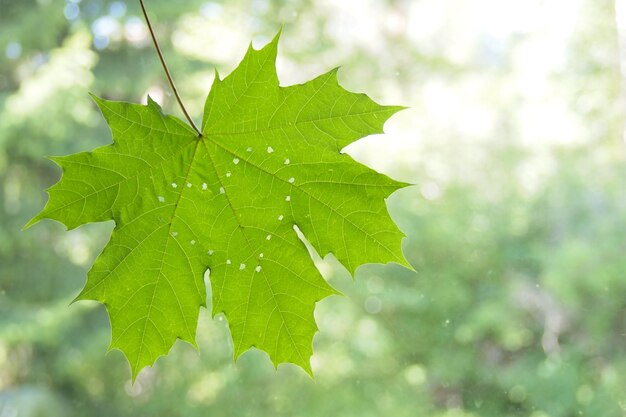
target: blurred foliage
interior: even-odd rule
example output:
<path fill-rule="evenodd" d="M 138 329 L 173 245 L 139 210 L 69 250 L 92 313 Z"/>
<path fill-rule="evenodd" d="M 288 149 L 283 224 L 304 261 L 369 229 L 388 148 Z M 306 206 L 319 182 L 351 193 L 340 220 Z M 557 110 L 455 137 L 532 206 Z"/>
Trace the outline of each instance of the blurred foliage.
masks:
<path fill-rule="evenodd" d="M 519 2 L 503 1 L 495 20 L 472 25 L 472 19 L 489 16 L 478 5 L 501 3 L 422 0 L 339 2 L 233 0 L 229 2 L 151 0 L 147 2 L 172 72 L 193 114 L 199 114 L 215 68 L 226 74 L 242 56 L 250 39 L 262 44 L 284 25 L 278 72 L 284 84 L 299 82 L 342 63 L 341 81 L 351 90 L 366 91 L 376 99 L 413 106 L 388 124 L 389 135 L 362 141 L 367 144 L 350 152 L 415 185 L 389 199 L 391 213 L 406 233 L 405 250 L 417 274 L 393 265 L 361 267 L 354 283 L 331 257 L 317 261 L 323 273 L 347 297 L 332 297 L 320 303 L 316 315 L 321 331 L 315 339 L 315 383 L 295 367 L 281 366 L 276 372 L 263 354 L 251 350 L 234 365 L 226 322 L 202 312 L 198 335 L 201 353 L 182 343 L 130 385 L 128 366 L 119 351 L 104 355 L 111 331 L 103 307 L 83 302 L 68 306 L 113 225 L 93 225 L 66 233 L 59 224 L 45 222 L 24 233 L 20 228 L 45 202 L 43 190 L 58 180 L 60 171 L 43 156 L 67 154 L 106 144 L 111 136 L 87 93 L 138 102 L 149 92 L 169 112 L 180 116 L 144 30 L 137 2 L 93 0 L 0 0 L 0 416 L 197 416 L 211 414 L 226 416 L 370 416 L 501 417 L 622 416 L 626 409 L 626 239 L 623 86 L 613 0 L 521 2 L 551 18 L 544 22 L 531 12 L 523 27 L 502 32 L 498 18 L 518 14 Z M 562 54 L 538 53 L 555 41 Z M 464 7 L 479 7 L 469 18 Z"/>

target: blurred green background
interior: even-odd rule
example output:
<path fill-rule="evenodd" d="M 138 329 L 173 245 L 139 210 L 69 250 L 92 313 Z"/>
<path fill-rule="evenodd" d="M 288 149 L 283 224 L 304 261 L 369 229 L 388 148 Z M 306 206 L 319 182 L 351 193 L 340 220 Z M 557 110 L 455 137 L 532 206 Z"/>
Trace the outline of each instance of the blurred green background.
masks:
<path fill-rule="evenodd" d="M 369 137 L 346 149 L 352 156 L 398 179 L 418 184 L 389 198 L 390 213 L 407 235 L 404 249 L 417 274 L 393 265 L 369 265 L 358 269 L 354 282 L 332 257 L 316 261 L 324 276 L 347 297 L 330 297 L 319 304 L 315 315 L 322 331 L 315 336 L 314 381 L 293 365 L 282 365 L 276 372 L 263 352 L 249 351 L 234 365 L 226 321 L 202 311 L 197 335 L 201 353 L 180 342 L 131 386 L 129 367 L 120 352 L 105 353 L 111 333 L 104 307 L 86 301 L 67 307 L 82 285 L 90 265 L 107 240 L 112 224 L 89 225 L 70 232 L 48 220 L 23 233 L 21 228 L 47 200 L 43 190 L 57 181 L 61 170 L 43 157 L 92 149 L 110 142 L 110 134 L 87 92 L 111 99 L 145 102 L 148 93 L 170 113 L 180 116 L 142 22 L 138 1 L 74 0 L 0 0 L 0 417 L 65 416 L 369 416 L 502 417 L 626 416 L 626 175 L 624 135 L 626 124 L 626 8 L 623 0 L 318 0 L 146 1 L 165 54 L 189 110 L 198 118 L 216 68 L 227 75 L 241 59 L 249 41 L 260 47 L 283 26 L 277 69 L 283 85 L 301 82 L 341 64 L 340 80 L 347 89 L 365 92 L 381 103 L 411 106 L 387 122 L 386 135 Z"/>

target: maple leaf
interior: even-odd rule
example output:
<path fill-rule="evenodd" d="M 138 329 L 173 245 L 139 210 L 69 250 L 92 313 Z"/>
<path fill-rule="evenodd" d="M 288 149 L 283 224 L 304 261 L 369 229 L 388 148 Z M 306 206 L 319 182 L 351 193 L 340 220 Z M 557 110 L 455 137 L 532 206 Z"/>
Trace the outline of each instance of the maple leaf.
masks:
<path fill-rule="evenodd" d="M 348 144 L 367 135 L 382 132 L 383 122 L 403 107 L 378 105 L 365 95 L 350 93 L 338 85 L 336 69 L 304 84 L 280 88 L 275 68 L 278 36 L 261 50 L 249 49 L 240 65 L 222 81 L 217 73 L 205 106 L 201 137 L 180 119 L 163 114 L 159 105 L 149 98 L 147 106 L 94 98 L 111 129 L 114 143 L 91 151 L 51 159 L 63 168 L 62 180 L 49 189 L 49 202 L 27 227 L 44 218 L 55 219 L 71 229 L 89 222 L 116 221 L 110 240 L 89 272 L 86 284 L 76 300 L 97 300 L 106 306 L 112 326 L 111 348 L 119 349 L 128 357 L 134 378 L 140 370 L 168 352 L 177 337 L 194 345 L 199 309 L 206 301 L 204 271 L 210 270 L 213 315 L 222 312 L 228 320 L 236 358 L 253 346 L 268 353 L 275 366 L 284 362 L 295 363 L 311 374 L 312 339 L 317 329 L 313 314 L 316 302 L 336 292 L 321 276 L 297 232 L 296 226 L 321 255 L 332 253 L 352 274 L 361 264 L 395 262 L 410 267 L 400 251 L 403 235 L 388 216 L 384 198 L 405 185 L 378 173 L 339 152 Z"/>

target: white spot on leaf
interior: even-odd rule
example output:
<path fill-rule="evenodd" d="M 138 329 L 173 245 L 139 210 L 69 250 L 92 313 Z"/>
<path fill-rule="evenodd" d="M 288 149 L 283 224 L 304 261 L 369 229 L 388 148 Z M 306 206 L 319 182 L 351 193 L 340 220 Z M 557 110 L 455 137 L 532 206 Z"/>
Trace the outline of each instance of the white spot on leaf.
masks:
<path fill-rule="evenodd" d="M 285 201 L 291 201 L 291 197 L 292 196 L 288 195 L 285 197 Z"/>
<path fill-rule="evenodd" d="M 229 170 L 226 174 L 226 177 L 231 177 L 231 175 L 232 175 L 230 171 Z"/>
<path fill-rule="evenodd" d="M 251 147 L 249 147 L 245 150 L 248 152 L 252 152 L 253 150 L 253 148 Z"/>
<path fill-rule="evenodd" d="M 263 258 L 264 256 L 263 252 L 262 254 L 261 252 L 259 255 L 259 258 Z"/>
<path fill-rule="evenodd" d="M 286 160 L 285 158 L 284 165 L 288 165 L 290 164 L 290 160 L 288 157 Z"/>
<path fill-rule="evenodd" d="M 163 196 L 158 196 L 158 201 L 162 203 L 166 200 L 165 199 Z"/>
<path fill-rule="evenodd" d="M 236 166 L 240 161 L 239 158 L 234 158 L 233 161 L 233 162 Z"/>
<path fill-rule="evenodd" d="M 278 216 L 278 220 L 281 221 L 285 218 L 284 217 L 282 214 Z"/>
<path fill-rule="evenodd" d="M 270 146 L 268 146 L 267 149 L 267 153 L 273 153 L 274 151 L 274 149 Z"/>
<path fill-rule="evenodd" d="M 244 270 L 246 267 L 247 266 L 243 263 L 241 263 L 239 268 L 240 270 Z"/>
<path fill-rule="evenodd" d="M 195 240 L 191 240 L 190 243 L 191 245 L 195 245 L 196 241 Z"/>
<path fill-rule="evenodd" d="M 173 237 L 177 237 L 178 236 L 178 232 L 174 232 L 176 231 L 172 232 L 171 234 Z"/>
<path fill-rule="evenodd" d="M 220 194 L 224 194 L 225 192 L 224 188 L 222 187 L 220 187 L 220 191 L 219 189 Z"/>
<path fill-rule="evenodd" d="M 207 254 L 209 255 L 213 255 L 214 251 L 215 250 L 209 249 L 211 250 L 208 250 Z"/>
<path fill-rule="evenodd" d="M 189 188 L 193 187 L 192 186 L 192 184 L 188 182 L 187 182 L 186 186 Z"/>
<path fill-rule="evenodd" d="M 202 190 L 206 190 L 207 189 L 207 185 L 208 184 L 204 183 L 202 185 Z"/>
<path fill-rule="evenodd" d="M 262 269 L 263 268 L 259 265 L 260 266 L 256 266 L 255 270 L 257 271 L 255 272 L 260 272 Z"/>
<path fill-rule="evenodd" d="M 231 264 L 231 260 L 229 259 L 227 259 L 226 262 L 226 264 L 230 265 Z"/>
<path fill-rule="evenodd" d="M 291 177 L 288 181 L 288 182 L 293 184 L 295 182 L 295 178 L 293 177 Z"/>
<path fill-rule="evenodd" d="M 273 235 L 268 234 L 266 237 L 266 240 L 269 240 L 267 241 L 271 240 L 272 236 Z"/>
<path fill-rule="evenodd" d="M 173 183 L 170 185 L 174 188 L 177 188 L 178 184 L 177 186 L 177 183 Z"/>

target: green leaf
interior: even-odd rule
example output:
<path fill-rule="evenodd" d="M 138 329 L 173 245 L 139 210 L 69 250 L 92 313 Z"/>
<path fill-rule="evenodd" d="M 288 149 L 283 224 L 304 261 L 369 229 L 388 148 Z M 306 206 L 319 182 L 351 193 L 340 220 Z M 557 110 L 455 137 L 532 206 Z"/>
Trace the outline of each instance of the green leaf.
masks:
<path fill-rule="evenodd" d="M 275 68 L 278 37 L 261 50 L 250 48 L 240 66 L 222 81 L 218 74 L 206 102 L 201 137 L 179 119 L 165 115 L 151 98 L 147 106 L 95 99 L 111 129 L 114 143 L 96 150 L 52 159 L 64 169 L 62 179 L 50 189 L 48 205 L 27 226 L 45 218 L 57 220 L 71 229 L 86 223 L 114 220 L 116 224 L 110 241 L 89 271 L 86 285 L 76 300 L 94 299 L 106 305 L 112 324 L 111 348 L 122 350 L 131 364 L 133 376 L 167 352 L 178 337 L 194 345 L 199 309 L 206 301 L 204 271 L 210 270 L 214 315 L 223 312 L 229 323 L 236 358 L 252 346 L 267 352 L 275 365 L 291 361 L 311 373 L 312 338 L 317 329 L 313 315 L 316 302 L 337 292 L 321 277 L 297 232 L 298 228 L 320 255 L 331 253 L 352 273 L 365 262 L 395 262 L 410 267 L 401 253 L 402 234 L 387 214 L 385 198 L 404 185 L 361 165 L 340 150 L 363 136 L 382 132 L 383 123 L 402 107 L 380 106 L 363 94 L 350 93 L 338 85 L 335 69 L 305 84 L 280 88 Z"/>

